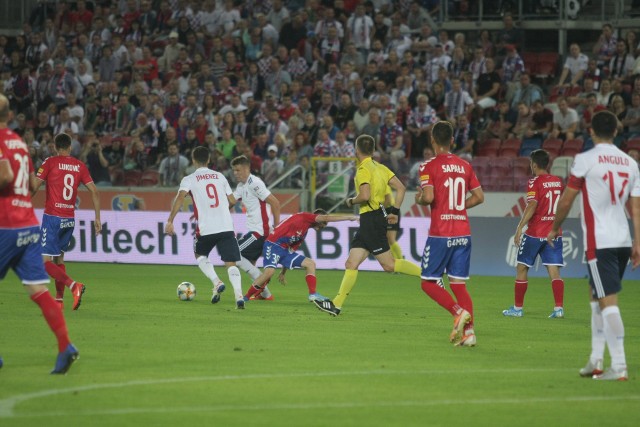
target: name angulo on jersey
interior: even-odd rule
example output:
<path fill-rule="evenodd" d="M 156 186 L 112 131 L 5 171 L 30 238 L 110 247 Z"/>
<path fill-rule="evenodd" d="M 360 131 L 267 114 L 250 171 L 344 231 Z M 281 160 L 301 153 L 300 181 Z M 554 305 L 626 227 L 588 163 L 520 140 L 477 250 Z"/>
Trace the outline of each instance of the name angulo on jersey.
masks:
<path fill-rule="evenodd" d="M 451 238 L 447 240 L 447 247 L 462 246 L 467 246 L 469 242 L 469 238 L 467 237 L 459 237 L 457 238 Z"/>
<path fill-rule="evenodd" d="M 25 246 L 31 244 L 38 243 L 40 240 L 40 235 L 38 232 L 28 231 L 23 231 L 18 234 L 18 238 L 16 240 L 16 246 L 19 247 Z"/>

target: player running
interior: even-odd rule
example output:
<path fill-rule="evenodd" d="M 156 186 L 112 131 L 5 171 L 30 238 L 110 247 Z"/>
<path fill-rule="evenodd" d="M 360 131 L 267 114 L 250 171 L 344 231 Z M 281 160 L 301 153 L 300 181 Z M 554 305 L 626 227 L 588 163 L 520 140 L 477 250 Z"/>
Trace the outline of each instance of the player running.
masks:
<path fill-rule="evenodd" d="M 70 341 L 63 312 L 51 295 L 47 287 L 49 280 L 42 261 L 42 248 L 40 244 L 40 228 L 32 206 L 29 189 L 34 187 L 35 183 L 34 171 L 28 148 L 21 138 L 6 126 L 9 119 L 9 102 L 4 95 L 0 95 L 0 268 L 0 281 L 4 278 L 11 267 L 22 282 L 32 299 L 40 308 L 47 323 L 55 335 L 58 343 L 58 354 L 52 374 L 65 374 L 71 365 L 79 356 L 79 352 Z"/>
<path fill-rule="evenodd" d="M 71 138 L 68 134 L 62 133 L 55 136 L 54 141 L 57 155 L 47 158 L 37 171 L 35 186 L 32 195 L 38 190 L 42 183 L 46 182 L 46 198 L 45 207 L 42 223 L 42 242 L 44 265 L 48 274 L 55 279 L 56 295 L 56 300 L 62 308 L 65 286 L 71 290 L 73 297 L 73 310 L 77 310 L 80 306 L 83 294 L 85 290 L 85 285 L 72 279 L 68 276 L 64 262 L 64 253 L 68 249 L 75 226 L 75 211 L 79 184 L 84 184 L 91 194 L 95 214 L 94 227 L 96 235 L 101 233 L 100 202 L 98 190 L 93 181 L 85 164 L 71 156 Z"/>
<path fill-rule="evenodd" d="M 415 198 L 416 204 L 431 205 L 431 223 L 422 258 L 422 290 L 454 316 L 454 327 L 450 337 L 451 342 L 459 346 L 476 346 L 476 338 L 473 326 L 473 302 L 467 290 L 465 281 L 469 278 L 471 247 L 471 231 L 466 210 L 484 202 L 484 194 L 479 182 L 470 164 L 449 152 L 453 144 L 453 127 L 449 122 L 439 121 L 432 127 L 432 139 L 436 156 L 422 164 L 419 170 L 420 188 Z M 442 287 L 438 285 L 438 281 L 446 271 L 451 289 L 458 302 Z M 472 194 L 467 198 L 467 191 Z"/>
<path fill-rule="evenodd" d="M 306 272 L 305 278 L 309 293 L 308 298 L 309 302 L 324 301 L 328 299 L 316 292 L 316 265 L 313 260 L 295 252 L 303 242 L 310 228 L 320 231 L 330 222 L 347 221 L 357 221 L 358 217 L 354 215 L 328 215 L 323 209 L 316 209 L 313 214 L 305 212 L 294 214 L 278 225 L 266 240 L 263 250 L 263 273 L 255 280 L 245 296 L 245 301 L 250 299 L 262 291 L 263 287 L 272 277 L 278 264 L 283 266 L 278 279 L 281 284 L 286 285 L 285 275 L 287 270 L 298 268 L 305 268 Z"/>
<path fill-rule="evenodd" d="M 165 227 L 165 234 L 175 235 L 173 220 L 182 207 L 185 198 L 189 193 L 193 199 L 194 213 L 197 224 L 196 233 L 194 239 L 194 254 L 199 267 L 205 276 L 211 280 L 213 285 L 212 304 L 218 303 L 225 286 L 220 280 L 208 258 L 211 251 L 216 247 L 227 270 L 228 276 L 234 290 L 237 309 L 244 309 L 244 302 L 242 293 L 240 272 L 236 264 L 241 257 L 233 226 L 232 216 L 229 209 L 236 201 L 228 181 L 223 175 L 208 168 L 210 153 L 206 147 L 201 146 L 192 150 L 192 158 L 196 171 L 182 179 Z"/>
<path fill-rule="evenodd" d="M 630 256 L 635 269 L 640 263 L 640 175 L 637 162 L 613 144 L 619 122 L 615 115 L 608 111 L 600 111 L 593 116 L 590 134 L 595 144 L 594 148 L 576 155 L 567 185 L 559 201 L 555 219 L 547 238 L 550 244 L 559 235 L 561 226 L 578 194 L 582 191 L 582 213 L 581 218 L 590 278 L 591 300 L 592 351 L 586 366 L 579 371 L 581 376 L 602 380 L 627 380 L 628 376 L 624 346 L 624 327 L 618 305 L 618 294 L 622 289 L 621 281 Z M 631 239 L 625 207 L 630 198 L 635 241 Z M 611 367 L 603 372 L 603 360 L 606 343 L 611 357 Z"/>
<path fill-rule="evenodd" d="M 242 202 L 246 209 L 246 216 L 248 231 L 238 241 L 241 253 L 241 259 L 238 263 L 238 267 L 248 273 L 253 281 L 261 275 L 260 271 L 255 265 L 262 254 L 263 247 L 266 237 L 270 234 L 269 214 L 267 206 L 269 206 L 272 214 L 274 228 L 280 221 L 280 204 L 278 200 L 267 188 L 264 182 L 258 177 L 251 173 L 250 162 L 248 158 L 243 155 L 233 159 L 231 163 L 234 175 L 238 183 L 234 195 L 235 199 Z M 255 295 L 255 299 L 273 300 L 273 297 L 265 284 L 262 294 Z"/>
<path fill-rule="evenodd" d="M 534 265 L 538 255 L 546 267 L 550 278 L 555 302 L 555 308 L 548 318 L 564 318 L 564 312 L 563 308 L 564 282 L 560 276 L 560 267 L 564 266 L 562 236 L 558 236 L 552 246 L 545 241 L 555 217 L 555 212 L 563 187 L 562 179 L 548 173 L 549 155 L 545 150 L 534 150 L 530 155 L 531 167 L 534 177 L 529 180 L 527 196 L 527 206 L 517 227 L 514 242 L 518 249 L 515 286 L 515 304 L 502 312 L 504 316 L 517 317 L 523 317 L 523 303 L 528 284 L 528 270 Z M 524 226 L 528 226 L 526 231 L 523 236 L 523 230 Z"/>

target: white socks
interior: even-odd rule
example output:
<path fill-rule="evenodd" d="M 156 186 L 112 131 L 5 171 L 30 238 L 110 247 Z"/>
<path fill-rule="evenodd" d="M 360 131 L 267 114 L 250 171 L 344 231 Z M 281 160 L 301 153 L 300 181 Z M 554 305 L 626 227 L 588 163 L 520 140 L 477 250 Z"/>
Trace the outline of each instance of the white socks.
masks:
<path fill-rule="evenodd" d="M 248 260 L 244 257 L 240 257 L 242 259 L 235 264 L 241 269 L 247 273 L 248 273 L 252 280 L 252 281 L 256 279 L 256 278 L 260 276 L 260 270 Z"/>
<path fill-rule="evenodd" d="M 197 262 L 199 267 L 205 276 L 210 279 L 214 286 L 220 281 L 220 280 L 215 271 L 212 265 L 209 261 L 207 257 L 201 256 L 197 258 Z"/>
<path fill-rule="evenodd" d="M 592 340 L 592 350 L 590 358 L 591 363 L 595 364 L 599 360 L 603 360 L 606 342 L 604 332 L 603 317 L 598 302 L 590 302 L 592 314 L 591 318 Z"/>
<path fill-rule="evenodd" d="M 235 298 L 236 301 L 243 299 L 243 295 L 241 285 L 241 276 L 240 271 L 237 266 L 232 266 L 227 269 L 229 279 L 232 286 L 234 290 Z"/>
<path fill-rule="evenodd" d="M 611 368 L 618 369 L 626 368 L 626 360 L 624 350 L 624 327 L 618 306 L 608 306 L 602 310 L 601 315 L 603 319 L 604 328 L 604 333 L 611 358 Z"/>

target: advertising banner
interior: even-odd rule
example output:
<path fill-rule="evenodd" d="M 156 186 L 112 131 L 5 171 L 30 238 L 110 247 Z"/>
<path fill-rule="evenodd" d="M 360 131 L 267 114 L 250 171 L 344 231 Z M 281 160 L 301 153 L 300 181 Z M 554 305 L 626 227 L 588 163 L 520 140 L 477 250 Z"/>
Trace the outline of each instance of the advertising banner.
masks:
<path fill-rule="evenodd" d="M 93 234 L 93 211 L 81 210 L 76 212 L 76 222 L 71 247 L 64 258 L 71 261 L 119 263 L 194 265 L 193 244 L 194 223 L 190 213 L 179 213 L 174 222 L 177 236 L 168 236 L 163 233 L 168 212 L 132 212 L 106 211 L 102 212 L 103 232 L 98 237 Z M 511 241 L 519 218 L 471 218 L 472 234 L 472 250 L 471 275 L 481 275 L 514 276 L 517 250 Z M 303 254 L 314 259 L 319 269 L 330 269 L 343 270 L 351 239 L 358 226 L 355 222 L 334 222 L 318 233 L 311 229 L 300 249 Z M 567 219 L 564 229 L 564 252 L 566 267 L 562 269 L 562 277 L 586 277 L 587 272 L 581 226 L 578 219 Z M 398 239 L 406 259 L 419 264 L 428 234 L 430 218 L 415 218 L 403 217 Z M 246 230 L 246 217 L 242 214 L 233 214 L 235 230 L 242 235 Z M 361 270 L 381 271 L 381 266 L 371 257 L 361 265 Z M 530 272 L 532 276 L 547 276 L 543 265 L 535 265 Z M 210 258 L 213 264 L 220 267 L 222 263 L 215 249 Z M 628 278 L 640 279 L 640 271 L 631 272 L 630 267 L 625 274 Z M 42 216 L 42 210 L 38 210 L 38 215 Z"/>

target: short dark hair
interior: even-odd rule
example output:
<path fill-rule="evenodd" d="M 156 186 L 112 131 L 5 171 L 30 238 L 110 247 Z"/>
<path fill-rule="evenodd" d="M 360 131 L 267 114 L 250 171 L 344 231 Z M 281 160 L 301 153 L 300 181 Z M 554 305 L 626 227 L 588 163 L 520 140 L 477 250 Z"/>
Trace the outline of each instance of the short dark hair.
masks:
<path fill-rule="evenodd" d="M 363 134 L 356 138 L 356 146 L 362 154 L 367 155 L 372 155 L 375 149 L 375 140 L 371 135 Z"/>
<path fill-rule="evenodd" d="M 55 136 L 54 140 L 55 146 L 57 150 L 65 150 L 70 148 L 72 142 L 71 138 L 68 134 L 64 133 L 60 133 Z"/>
<path fill-rule="evenodd" d="M 536 149 L 530 153 L 530 158 L 532 162 L 542 169 L 547 170 L 549 165 L 550 161 L 549 153 L 545 150 L 541 149 Z"/>
<path fill-rule="evenodd" d="M 210 153 L 209 149 L 203 146 L 199 146 L 194 149 L 192 153 L 192 159 L 196 162 L 200 164 L 206 164 L 209 162 L 210 158 Z"/>
<path fill-rule="evenodd" d="M 434 142 L 438 145 L 442 147 L 450 147 L 453 134 L 453 127 L 451 123 L 447 121 L 439 121 L 433 125 L 432 132 L 432 138 Z"/>
<path fill-rule="evenodd" d="M 601 139 L 612 140 L 615 136 L 617 128 L 618 123 L 618 119 L 612 112 L 604 110 L 598 112 L 593 116 L 591 125 L 594 132 L 595 136 Z"/>
<path fill-rule="evenodd" d="M 231 161 L 231 166 L 249 166 L 249 168 L 251 164 L 249 159 L 245 156 L 241 155 L 236 157 Z"/>

